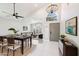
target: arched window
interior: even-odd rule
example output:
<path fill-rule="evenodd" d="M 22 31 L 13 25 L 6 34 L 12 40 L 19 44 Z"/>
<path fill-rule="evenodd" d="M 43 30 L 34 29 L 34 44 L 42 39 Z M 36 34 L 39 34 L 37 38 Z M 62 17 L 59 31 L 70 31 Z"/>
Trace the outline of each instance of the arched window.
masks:
<path fill-rule="evenodd" d="M 49 12 L 46 18 L 46 21 L 52 21 L 57 20 L 57 14 L 54 12 Z"/>

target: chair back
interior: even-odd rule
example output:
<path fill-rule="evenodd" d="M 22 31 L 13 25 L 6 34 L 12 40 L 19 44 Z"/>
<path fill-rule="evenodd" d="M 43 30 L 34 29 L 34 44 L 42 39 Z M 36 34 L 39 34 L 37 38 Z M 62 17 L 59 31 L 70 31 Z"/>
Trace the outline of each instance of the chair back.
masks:
<path fill-rule="evenodd" d="M 0 42 L 3 42 L 3 38 L 4 37 L 0 36 Z"/>
<path fill-rule="evenodd" d="M 11 38 L 7 38 L 7 41 L 8 45 L 15 44 L 15 39 Z"/>

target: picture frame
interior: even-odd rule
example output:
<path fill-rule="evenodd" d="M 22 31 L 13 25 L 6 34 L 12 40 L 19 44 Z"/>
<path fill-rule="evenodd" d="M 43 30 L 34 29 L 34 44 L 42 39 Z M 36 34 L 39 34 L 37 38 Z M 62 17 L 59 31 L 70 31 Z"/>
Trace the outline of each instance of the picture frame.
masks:
<path fill-rule="evenodd" d="M 66 34 L 68 34 L 72 35 L 77 36 L 77 17 L 77 16 L 70 19 L 65 22 L 65 30 Z"/>
<path fill-rule="evenodd" d="M 28 29 L 28 27 L 27 26 L 23 26 L 23 31 L 27 31 Z"/>

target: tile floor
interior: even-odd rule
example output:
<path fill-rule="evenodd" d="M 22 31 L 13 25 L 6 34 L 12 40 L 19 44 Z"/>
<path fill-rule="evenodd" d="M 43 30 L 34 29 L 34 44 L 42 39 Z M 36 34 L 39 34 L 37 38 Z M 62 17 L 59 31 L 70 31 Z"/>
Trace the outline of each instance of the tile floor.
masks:
<path fill-rule="evenodd" d="M 28 56 L 59 56 L 58 43 L 59 42 L 51 41 L 43 41 L 40 39 L 38 40 L 33 40 L 32 52 L 31 53 L 30 52 Z"/>

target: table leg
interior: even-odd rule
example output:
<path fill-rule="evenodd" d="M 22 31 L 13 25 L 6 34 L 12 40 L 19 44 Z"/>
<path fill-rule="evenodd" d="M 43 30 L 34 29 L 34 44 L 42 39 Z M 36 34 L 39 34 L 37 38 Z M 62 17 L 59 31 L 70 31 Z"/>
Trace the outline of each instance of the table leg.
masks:
<path fill-rule="evenodd" d="M 24 48 L 23 39 L 21 42 L 21 53 L 24 54 Z"/>
<path fill-rule="evenodd" d="M 32 37 L 30 37 L 30 49 L 32 46 Z"/>

